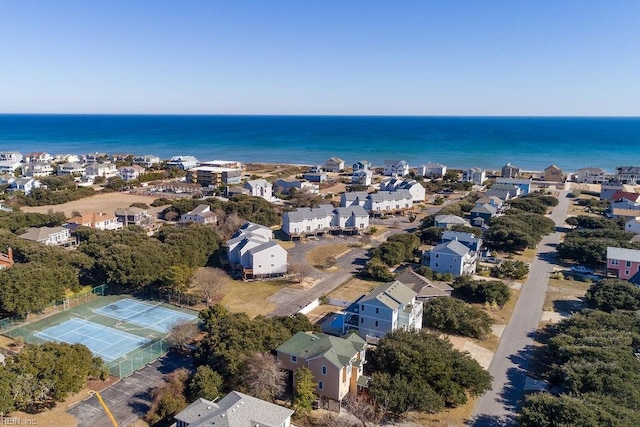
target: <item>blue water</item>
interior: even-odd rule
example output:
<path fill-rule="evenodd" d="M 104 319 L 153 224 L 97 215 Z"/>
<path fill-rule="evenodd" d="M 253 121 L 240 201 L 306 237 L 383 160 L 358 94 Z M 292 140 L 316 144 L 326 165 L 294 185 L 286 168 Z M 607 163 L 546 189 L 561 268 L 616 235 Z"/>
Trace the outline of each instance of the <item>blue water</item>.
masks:
<path fill-rule="evenodd" d="M 348 165 L 359 160 L 369 160 L 375 165 L 381 165 L 385 159 L 406 159 L 413 167 L 431 161 L 458 168 L 475 166 L 495 170 L 509 162 L 526 170 L 541 170 L 553 163 L 568 171 L 594 166 L 610 171 L 621 165 L 640 165 L 640 118 L 558 118 L 448 117 L 261 116 L 28 115 L 0 115 L 0 151 L 14 150 L 22 152 L 45 151 L 53 154 L 98 152 L 142 154 L 154 154 L 166 159 L 178 154 L 193 155 L 200 160 L 223 159 L 258 162 L 316 164 L 334 156 L 342 157 Z"/>

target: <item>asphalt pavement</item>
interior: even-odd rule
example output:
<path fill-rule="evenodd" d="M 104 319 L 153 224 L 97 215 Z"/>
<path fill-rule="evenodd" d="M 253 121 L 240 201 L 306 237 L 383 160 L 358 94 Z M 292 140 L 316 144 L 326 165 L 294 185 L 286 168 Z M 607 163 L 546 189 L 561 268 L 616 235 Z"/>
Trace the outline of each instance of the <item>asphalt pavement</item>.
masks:
<path fill-rule="evenodd" d="M 554 267 L 556 246 L 560 241 L 560 231 L 563 227 L 570 200 L 566 197 L 568 192 L 563 190 L 559 195 L 559 204 L 554 208 L 550 217 L 556 224 L 556 232 L 543 238 L 537 249 L 536 255 L 531 265 L 527 281 L 522 287 L 520 295 L 511 318 L 502 335 L 500 343 L 489 369 L 489 373 L 493 376 L 492 388 L 480 397 L 473 411 L 471 425 L 481 427 L 514 425 L 516 415 L 520 406 L 534 335 L 541 319 L 543 306 L 548 285 L 548 279 Z"/>

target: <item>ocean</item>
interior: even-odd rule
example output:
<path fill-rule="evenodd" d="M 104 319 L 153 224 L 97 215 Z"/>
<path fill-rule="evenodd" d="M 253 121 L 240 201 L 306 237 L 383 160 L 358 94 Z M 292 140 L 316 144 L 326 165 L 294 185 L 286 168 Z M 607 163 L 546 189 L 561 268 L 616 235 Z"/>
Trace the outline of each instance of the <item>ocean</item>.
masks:
<path fill-rule="evenodd" d="M 487 169 L 498 169 L 509 162 L 525 170 L 541 170 L 554 163 L 567 172 L 584 167 L 599 167 L 611 172 L 618 166 L 631 165 L 640 166 L 640 118 L 447 117 L 345 116 L 176 116 L 146 115 L 0 115 L 0 151 L 19 151 L 23 153 L 45 151 L 53 154 L 103 152 L 112 153 L 153 154 L 165 159 L 175 155 L 194 155 L 200 160 L 226 159 L 247 162 L 320 164 L 330 157 L 341 157 L 349 165 L 360 160 L 369 160 L 374 166 L 382 165 L 385 159 L 407 160 L 412 167 L 431 162 L 443 163 L 450 168 L 480 167 Z"/>

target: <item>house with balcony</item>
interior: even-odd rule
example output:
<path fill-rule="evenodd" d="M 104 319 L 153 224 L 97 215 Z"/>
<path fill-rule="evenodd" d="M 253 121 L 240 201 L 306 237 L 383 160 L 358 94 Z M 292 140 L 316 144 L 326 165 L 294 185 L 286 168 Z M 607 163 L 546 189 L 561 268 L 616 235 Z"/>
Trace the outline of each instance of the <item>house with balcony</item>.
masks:
<path fill-rule="evenodd" d="M 0 174 L 8 173 L 13 174 L 18 168 L 22 166 L 22 155 L 17 152 L 0 152 Z"/>
<path fill-rule="evenodd" d="M 268 201 L 273 201 L 274 198 L 273 193 L 273 185 L 268 181 L 264 179 L 256 179 L 254 180 L 250 180 L 245 183 L 243 187 L 249 191 L 249 195 L 256 197 L 260 197 Z"/>
<path fill-rule="evenodd" d="M 31 177 L 25 178 L 18 178 L 12 181 L 7 191 L 22 191 L 25 195 L 29 195 L 33 189 L 39 188 L 43 187 L 40 181 L 35 179 Z"/>
<path fill-rule="evenodd" d="M 640 250 L 614 247 L 607 247 L 607 273 L 613 273 L 620 279 L 629 280 L 640 271 Z"/>
<path fill-rule="evenodd" d="M 483 185 L 483 184 L 486 179 L 486 171 L 479 168 L 472 168 L 463 171 L 463 175 L 462 182 L 471 182 L 475 185 L 479 185 L 479 186 Z"/>
<path fill-rule="evenodd" d="M 630 184 L 635 185 L 640 182 L 640 167 L 625 166 L 620 167 L 616 168 L 616 175 L 615 177 L 617 182 L 623 184 Z"/>
<path fill-rule="evenodd" d="M 486 197 L 482 197 L 475 202 L 475 207 L 478 207 L 483 205 L 488 204 L 496 208 L 496 209 L 500 209 L 503 205 L 503 201 L 499 198 L 495 196 L 484 196 Z"/>
<path fill-rule="evenodd" d="M 24 163 L 49 163 L 53 160 L 53 156 L 46 152 L 32 152 L 24 155 L 23 160 Z"/>
<path fill-rule="evenodd" d="M 497 188 L 512 186 L 518 187 L 520 190 L 519 196 L 528 194 L 531 192 L 532 180 L 531 178 L 518 178 L 500 177 L 496 177 L 494 186 L 498 186 Z"/>
<path fill-rule="evenodd" d="M 282 194 L 290 194 L 294 191 L 304 191 L 308 192 L 312 194 L 319 194 L 319 186 L 310 182 L 303 180 L 290 180 L 278 179 L 275 184 L 275 191 Z"/>
<path fill-rule="evenodd" d="M 48 162 L 32 162 L 24 164 L 22 168 L 22 175 L 25 177 L 35 177 L 48 176 L 53 174 L 55 170 L 52 164 Z"/>
<path fill-rule="evenodd" d="M 239 184 L 242 179 L 243 172 L 241 168 L 230 168 L 214 166 L 198 166 L 188 170 L 186 178 L 187 182 L 196 183 L 204 187 L 212 187 L 217 188 L 232 185 Z"/>
<path fill-rule="evenodd" d="M 123 166 L 118 169 L 118 176 L 123 180 L 129 182 L 138 179 L 138 177 L 146 172 L 146 169 L 142 166 L 135 164 L 131 166 Z"/>
<path fill-rule="evenodd" d="M 86 166 L 84 174 L 86 176 L 92 177 L 96 177 L 100 176 L 105 178 L 109 178 L 117 176 L 119 172 L 117 166 L 113 163 L 93 163 Z"/>
<path fill-rule="evenodd" d="M 299 208 L 294 211 L 284 213 L 282 230 L 291 238 L 309 236 L 316 236 L 331 232 L 340 233 L 358 234 L 366 231 L 369 227 L 369 215 L 365 209 L 360 206 L 354 206 L 335 208 L 331 205 L 321 205 L 316 208 Z"/>
<path fill-rule="evenodd" d="M 71 162 L 67 163 L 59 164 L 57 168 L 57 176 L 63 176 L 68 175 L 79 176 L 83 175 L 85 171 L 85 167 L 83 164 L 75 162 Z"/>
<path fill-rule="evenodd" d="M 362 160 L 353 164 L 352 167 L 353 171 L 362 170 L 369 170 L 372 168 L 370 162 L 366 160 Z"/>
<path fill-rule="evenodd" d="M 485 197 L 496 197 L 502 201 L 507 201 L 520 196 L 523 192 L 519 186 L 512 184 L 500 183 L 496 183 L 491 186 L 491 188 L 485 193 Z"/>
<path fill-rule="evenodd" d="M 291 372 L 294 391 L 296 386 L 294 374 L 296 370 L 305 367 L 313 373 L 313 380 L 316 385 L 314 392 L 318 397 L 318 407 L 338 412 L 341 408 L 341 403 L 348 394 L 357 394 L 359 387 L 367 387 L 369 378 L 363 375 L 363 367 L 366 362 L 366 343 L 361 337 L 354 333 L 344 337 L 338 337 L 316 332 L 299 332 L 276 349 L 277 358 L 285 369 Z"/>
<path fill-rule="evenodd" d="M 153 227 L 155 221 L 153 217 L 149 214 L 147 210 L 139 207 L 131 206 L 133 207 L 122 208 L 116 209 L 114 213 L 117 219 L 124 227 L 128 226 L 133 225 L 139 226 L 145 229 L 149 229 Z"/>
<path fill-rule="evenodd" d="M 577 170 L 575 176 L 575 181 L 579 183 L 596 184 L 602 184 L 608 182 L 607 172 L 600 168 L 590 167 L 586 168 L 582 168 Z"/>
<path fill-rule="evenodd" d="M 551 165 L 546 168 L 545 169 L 542 177 L 542 181 L 555 182 L 564 182 L 565 176 L 561 168 L 555 165 Z"/>
<path fill-rule="evenodd" d="M 324 166 L 324 170 L 328 172 L 337 173 L 344 171 L 345 167 L 345 161 L 342 159 L 335 157 L 329 158 L 331 159 L 326 160 Z"/>
<path fill-rule="evenodd" d="M 382 191 L 389 191 L 408 190 L 412 197 L 413 202 L 418 203 L 425 201 L 426 192 L 425 188 L 421 184 L 414 180 L 406 180 L 392 177 L 384 179 L 380 184 L 379 189 Z"/>
<path fill-rule="evenodd" d="M 473 226 L 483 227 L 489 223 L 491 219 L 497 215 L 497 208 L 492 205 L 487 203 L 479 206 L 475 206 L 470 213 L 470 221 Z"/>
<path fill-rule="evenodd" d="M 432 271 L 443 274 L 450 273 L 455 277 L 467 274 L 475 274 L 478 256 L 477 252 L 470 250 L 467 246 L 456 240 L 442 243 L 429 250 L 423 252 L 422 260 L 422 264 L 430 267 Z"/>
<path fill-rule="evenodd" d="M 427 178 L 442 178 L 446 174 L 447 168 L 444 164 L 430 162 L 423 165 L 419 168 L 419 174 Z"/>
<path fill-rule="evenodd" d="M 403 214 L 413 210 L 413 196 L 409 190 L 403 189 L 393 191 L 379 191 L 375 193 L 368 194 L 364 208 L 372 215 L 376 216 L 390 214 Z"/>
<path fill-rule="evenodd" d="M 96 152 L 94 153 L 89 153 L 82 156 L 81 159 L 84 164 L 91 164 L 100 162 L 104 162 L 106 160 L 111 160 L 111 158 L 108 153 L 102 152 Z"/>
<path fill-rule="evenodd" d="M 510 163 L 507 163 L 506 165 L 501 168 L 501 177 L 506 178 L 517 178 L 520 176 L 521 170 L 519 167 L 515 166 Z"/>
<path fill-rule="evenodd" d="M 27 229 L 26 232 L 18 236 L 20 238 L 52 246 L 72 247 L 77 244 L 77 240 L 70 235 L 70 230 L 63 227 L 33 227 Z"/>
<path fill-rule="evenodd" d="M 248 279 L 277 277 L 286 274 L 288 266 L 288 252 L 273 240 L 273 232 L 269 227 L 247 222 L 234 233 L 231 239 L 226 242 L 227 250 L 227 259 L 235 275 Z"/>
<path fill-rule="evenodd" d="M 198 159 L 192 156 L 179 155 L 181 156 L 173 156 L 170 160 L 166 162 L 166 168 L 177 168 L 185 171 L 195 167 L 198 165 Z"/>
<path fill-rule="evenodd" d="M 368 169 L 359 169 L 353 171 L 351 178 L 351 183 L 355 185 L 363 185 L 367 186 L 371 185 L 373 177 L 373 172 Z"/>
<path fill-rule="evenodd" d="M 480 252 L 483 242 L 481 237 L 476 237 L 473 233 L 458 231 L 453 231 L 448 229 L 443 232 L 441 239 L 441 243 L 445 243 L 451 241 L 457 241 L 468 247 L 471 250 L 475 252 Z"/>
<path fill-rule="evenodd" d="M 401 282 L 397 280 L 392 282 L 379 286 L 366 295 L 363 295 L 347 307 L 344 312 L 344 325 L 343 334 L 353 330 L 357 332 L 364 340 L 375 340 L 383 337 L 388 333 L 399 329 L 409 331 L 422 329 L 423 308 L 422 303 L 416 299 L 417 293 Z"/>
<path fill-rule="evenodd" d="M 200 224 L 217 224 L 217 217 L 215 213 L 211 210 L 211 206 L 207 204 L 201 204 L 192 210 L 186 213 L 181 215 L 179 222 L 182 223 L 187 223 L 192 222 Z"/>
<path fill-rule="evenodd" d="M 385 160 L 384 163 L 383 175 L 388 176 L 403 177 L 409 174 L 410 168 L 408 162 L 404 160 Z"/>
<path fill-rule="evenodd" d="M 119 221 L 115 214 L 97 213 L 94 212 L 71 218 L 66 222 L 65 227 L 73 231 L 81 226 L 88 227 L 99 230 L 121 230 L 123 227 L 123 223 Z"/>
<path fill-rule="evenodd" d="M 453 288 L 443 281 L 432 281 L 417 273 L 412 268 L 407 268 L 401 273 L 396 275 L 396 280 L 413 290 L 416 294 L 416 300 L 424 303 L 435 298 L 446 297 L 450 297 L 453 290 Z"/>
<path fill-rule="evenodd" d="M 215 426 L 228 427 L 290 427 L 293 410 L 262 400 L 236 391 L 232 391 L 220 400 L 212 401 L 200 398 L 174 416 L 175 422 L 174 427 L 211 427 Z"/>
<path fill-rule="evenodd" d="M 133 158 L 133 164 L 135 164 L 148 168 L 159 165 L 161 161 L 160 157 L 152 155 L 146 155 L 142 156 L 138 156 Z"/>

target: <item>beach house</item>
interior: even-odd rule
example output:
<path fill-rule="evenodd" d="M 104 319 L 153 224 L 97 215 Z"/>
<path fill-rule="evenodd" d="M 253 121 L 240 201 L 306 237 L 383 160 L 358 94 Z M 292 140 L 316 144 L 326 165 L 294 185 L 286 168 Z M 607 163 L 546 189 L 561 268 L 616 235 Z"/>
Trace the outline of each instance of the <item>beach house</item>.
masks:
<path fill-rule="evenodd" d="M 575 181 L 579 183 L 596 184 L 602 184 L 607 182 L 607 173 L 603 169 L 592 167 L 585 168 L 577 169 L 575 176 Z"/>
<path fill-rule="evenodd" d="M 0 254 L 0 270 L 5 269 L 10 267 L 14 264 L 13 253 L 12 248 L 8 247 L 10 248 L 7 248 L 7 254 L 1 253 Z"/>
<path fill-rule="evenodd" d="M 486 179 L 486 171 L 479 168 L 470 168 L 472 169 L 467 169 L 463 171 L 463 175 L 462 182 L 471 182 L 475 185 L 482 185 Z"/>
<path fill-rule="evenodd" d="M 22 191 L 25 195 L 29 195 L 33 189 L 39 188 L 43 187 L 40 181 L 30 177 L 25 178 L 18 178 L 12 181 L 9 186 L 8 191 Z"/>
<path fill-rule="evenodd" d="M 373 172 L 368 169 L 359 169 L 353 171 L 351 179 L 351 183 L 357 185 L 363 185 L 367 186 L 371 185 L 373 177 Z"/>
<path fill-rule="evenodd" d="M 396 280 L 397 280 L 416 292 L 416 300 L 424 303 L 435 298 L 446 297 L 450 297 L 453 289 L 447 282 L 441 281 L 432 281 L 417 273 L 412 268 L 408 268 L 396 275 Z"/>
<path fill-rule="evenodd" d="M 640 167 L 628 166 L 621 166 L 616 169 L 616 174 L 615 178 L 618 183 L 626 184 L 630 184 L 637 185 L 640 181 Z"/>
<path fill-rule="evenodd" d="M 518 178 L 500 177 L 495 178 L 495 184 L 496 188 L 507 188 L 513 186 L 517 187 L 521 190 L 519 195 L 525 195 L 531 192 L 532 178 Z"/>
<path fill-rule="evenodd" d="M 119 221 L 117 217 L 113 214 L 103 213 L 90 213 L 72 217 L 66 222 L 65 227 L 70 229 L 72 231 L 82 226 L 100 230 L 119 230 L 123 228 L 123 223 Z"/>
<path fill-rule="evenodd" d="M 268 181 L 264 179 L 257 179 L 248 181 L 242 186 L 249 191 L 249 195 L 256 197 L 260 197 L 268 201 L 272 201 L 274 199 L 273 192 L 273 185 Z"/>
<path fill-rule="evenodd" d="M 231 239 L 226 242 L 227 250 L 227 259 L 235 275 L 248 279 L 277 277 L 286 274 L 288 265 L 288 254 L 286 250 L 273 240 L 273 232 L 270 228 L 249 222 L 247 222 L 232 235 Z"/>
<path fill-rule="evenodd" d="M 53 165 L 49 162 L 32 162 L 24 164 L 22 168 L 22 175 L 25 177 L 35 177 L 48 176 L 54 174 L 55 170 Z"/>
<path fill-rule="evenodd" d="M 434 226 L 437 227 L 445 228 L 449 229 L 455 225 L 461 225 L 468 226 L 469 224 L 464 218 L 454 215 L 447 214 L 445 215 L 437 215 L 434 220 Z"/>
<path fill-rule="evenodd" d="M 428 251 L 423 251 L 422 264 L 430 267 L 432 271 L 443 274 L 449 273 L 456 277 L 466 274 L 475 274 L 477 261 L 477 252 L 471 250 L 461 242 L 455 240 L 442 243 Z"/>
<path fill-rule="evenodd" d="M 113 177 L 118 175 L 118 169 L 116 165 L 112 163 L 93 163 L 86 166 L 84 173 L 85 176 L 94 177 L 100 176 L 107 178 Z"/>
<path fill-rule="evenodd" d="M 312 194 L 319 194 L 319 186 L 310 182 L 303 180 L 292 180 L 278 179 L 274 186 L 276 192 L 283 194 L 291 194 L 292 191 L 304 191 L 308 192 Z"/>
<path fill-rule="evenodd" d="M 181 215 L 179 222 L 184 224 L 185 223 L 193 222 L 200 224 L 217 224 L 217 217 L 215 213 L 211 211 L 211 206 L 207 204 L 199 204 L 197 207 L 190 211 Z"/>
<path fill-rule="evenodd" d="M 402 177 L 409 174 L 410 170 L 408 162 L 404 160 L 385 160 L 384 163 L 383 175 L 387 176 L 391 176 Z"/>
<path fill-rule="evenodd" d="M 559 167 L 555 165 L 551 165 L 544 169 L 544 173 L 542 177 L 542 181 L 557 182 L 564 182 L 565 178 L 563 171 Z"/>
<path fill-rule="evenodd" d="M 316 236 L 331 232 L 356 234 L 364 232 L 369 229 L 369 213 L 362 207 L 357 205 L 345 207 L 335 208 L 331 205 L 321 205 L 316 208 L 298 208 L 294 211 L 284 213 L 282 229 L 290 238 L 308 236 Z"/>
<path fill-rule="evenodd" d="M 412 197 L 413 202 L 417 203 L 425 201 L 426 191 L 424 186 L 415 180 L 405 180 L 393 177 L 391 178 L 386 178 L 381 182 L 379 187 L 381 191 L 387 191 L 391 192 L 401 190 L 408 190 Z"/>
<path fill-rule="evenodd" d="M 170 160 L 166 162 L 166 168 L 177 168 L 185 171 L 192 168 L 196 167 L 198 164 L 198 159 L 193 156 L 178 155 L 180 156 L 173 156 Z"/>
<path fill-rule="evenodd" d="M 146 169 L 142 166 L 133 164 L 135 165 L 129 166 L 123 166 L 118 169 L 118 176 L 123 180 L 128 182 L 129 181 L 136 180 L 141 175 L 145 173 Z"/>
<path fill-rule="evenodd" d="M 75 162 L 71 162 L 67 163 L 59 164 L 57 168 L 57 175 L 60 176 L 70 175 L 79 176 L 83 175 L 85 170 L 85 166 L 83 164 Z"/>
<path fill-rule="evenodd" d="M 432 178 L 441 178 L 445 175 L 447 170 L 447 166 L 439 163 L 434 163 L 430 162 L 423 165 L 419 168 L 419 172 L 423 177 Z"/>
<path fill-rule="evenodd" d="M 362 170 L 367 170 L 371 169 L 371 164 L 369 161 L 365 160 L 361 160 L 353 164 L 352 167 L 353 171 Z"/>
<path fill-rule="evenodd" d="M 26 232 L 18 236 L 23 239 L 45 244 L 51 246 L 59 246 L 68 247 L 75 246 L 77 242 L 75 238 L 70 235 L 70 230 L 64 227 L 38 227 L 26 228 Z"/>
<path fill-rule="evenodd" d="M 326 159 L 324 166 L 324 170 L 328 172 L 337 173 L 344 171 L 345 167 L 345 161 L 342 159 L 337 157 L 333 157 L 327 160 Z"/>
<path fill-rule="evenodd" d="M 628 280 L 630 279 L 640 271 L 640 250 L 614 247 L 607 247 L 607 272 L 616 274 L 619 279 Z"/>
<path fill-rule="evenodd" d="M 520 168 L 515 166 L 510 163 L 507 163 L 506 165 L 501 168 L 501 176 L 504 178 L 517 178 L 519 177 L 521 172 Z"/>
<path fill-rule="evenodd" d="M 138 156 L 133 158 L 133 164 L 135 164 L 148 168 L 159 165 L 161 163 L 161 159 L 157 156 L 151 155 L 145 155 L 143 156 Z"/>

